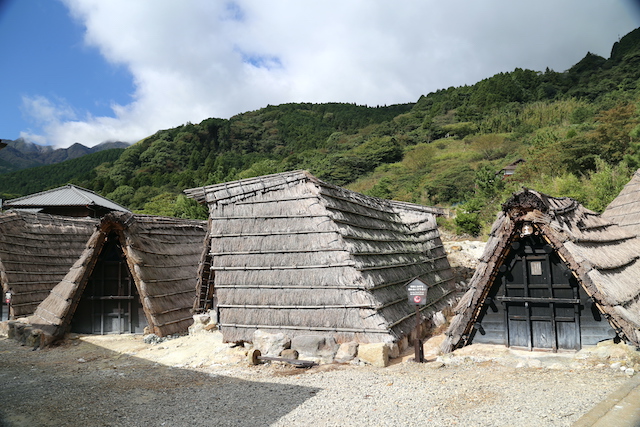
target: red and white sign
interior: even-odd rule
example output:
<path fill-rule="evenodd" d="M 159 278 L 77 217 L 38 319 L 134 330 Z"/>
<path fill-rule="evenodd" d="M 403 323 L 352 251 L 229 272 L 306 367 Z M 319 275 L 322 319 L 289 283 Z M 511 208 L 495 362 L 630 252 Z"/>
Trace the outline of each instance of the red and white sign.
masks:
<path fill-rule="evenodd" d="M 408 300 L 409 304 L 418 305 L 426 305 L 427 300 L 427 296 L 428 286 L 418 278 L 414 279 L 406 285 L 408 296 Z"/>

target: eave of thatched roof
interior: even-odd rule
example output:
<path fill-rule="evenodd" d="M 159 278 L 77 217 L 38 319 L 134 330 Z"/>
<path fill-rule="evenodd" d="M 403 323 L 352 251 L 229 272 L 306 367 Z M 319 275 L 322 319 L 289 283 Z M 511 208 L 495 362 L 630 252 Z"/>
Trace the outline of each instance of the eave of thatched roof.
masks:
<path fill-rule="evenodd" d="M 487 244 L 476 271 L 469 284 L 470 288 L 460 301 L 455 310 L 455 315 L 446 333 L 447 337 L 441 349 L 446 352 L 465 344 L 472 327 L 480 312 L 481 306 L 497 274 L 499 266 L 508 253 L 511 242 L 515 239 L 521 223 L 527 221 L 533 223 L 547 241 L 558 253 L 575 275 L 578 281 L 623 338 L 636 345 L 640 344 L 640 327 L 638 309 L 640 305 L 640 283 L 637 279 L 640 272 L 640 242 L 633 233 L 586 209 L 574 200 L 567 198 L 555 198 L 526 189 L 515 194 L 503 206 L 503 210 L 493 225 Z"/>
<path fill-rule="evenodd" d="M 107 235 L 112 232 L 117 232 L 126 260 L 141 299 L 152 332 L 162 336 L 186 331 L 192 320 L 191 309 L 195 295 L 196 276 L 206 229 L 206 222 L 123 213 L 111 213 L 103 218 L 99 228 L 87 242 L 84 250 L 68 273 L 55 287 L 29 320 L 55 338 L 59 338 L 66 333 L 80 298 L 99 255 Z"/>
<path fill-rule="evenodd" d="M 210 218 L 211 259 L 223 335 L 227 341 L 250 340 L 253 329 L 286 330 L 290 334 L 314 331 L 333 332 L 339 340 L 381 341 L 406 335 L 415 325 L 414 308 L 407 303 L 404 285 L 417 276 L 432 287 L 430 305 L 423 308 L 427 317 L 453 299 L 452 275 L 438 232 L 434 214 L 442 213 L 439 209 L 369 197 L 324 182 L 303 171 L 294 171 L 194 189 L 184 192 L 191 197 L 209 204 Z"/>
<path fill-rule="evenodd" d="M 294 171 L 262 176 L 190 189 L 183 191 L 187 196 L 194 199 L 200 203 L 233 203 L 255 195 L 283 188 L 302 181 L 308 181 L 320 186 L 350 195 L 353 200 L 353 195 L 357 195 L 364 200 L 373 200 L 377 198 L 368 197 L 322 181 L 303 169 Z M 398 201 L 386 201 L 408 211 L 415 211 L 432 213 L 441 215 L 445 212 L 442 208 L 422 206 L 411 203 Z"/>
<path fill-rule="evenodd" d="M 47 296 L 52 288 L 63 278 L 83 251 L 86 243 L 98 224 L 97 220 L 86 218 L 74 218 L 34 213 L 11 211 L 0 215 L 0 279 L 3 291 L 12 290 L 12 305 L 13 315 L 17 317 L 30 315 Z"/>
<path fill-rule="evenodd" d="M 303 180 L 309 180 L 320 181 L 305 171 L 299 170 L 294 172 L 281 173 L 225 183 L 190 189 L 184 191 L 187 196 L 196 200 L 200 203 L 209 203 L 225 201 L 228 203 L 244 199 L 258 193 L 263 193 L 290 185 Z"/>

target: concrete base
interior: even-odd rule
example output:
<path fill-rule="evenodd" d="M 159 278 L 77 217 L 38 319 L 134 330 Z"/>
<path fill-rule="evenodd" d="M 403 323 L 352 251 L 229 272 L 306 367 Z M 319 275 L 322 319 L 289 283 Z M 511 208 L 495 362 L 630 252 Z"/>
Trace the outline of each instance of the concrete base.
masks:
<path fill-rule="evenodd" d="M 590 411 L 581 417 L 572 427 L 635 427 L 640 426 L 640 376 L 635 376 L 619 389 L 605 399 Z"/>

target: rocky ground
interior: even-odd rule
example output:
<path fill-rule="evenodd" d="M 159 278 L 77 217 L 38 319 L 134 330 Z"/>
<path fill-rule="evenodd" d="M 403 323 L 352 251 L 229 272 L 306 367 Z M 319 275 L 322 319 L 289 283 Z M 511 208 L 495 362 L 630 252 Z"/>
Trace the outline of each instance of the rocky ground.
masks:
<path fill-rule="evenodd" d="M 219 332 L 204 332 L 155 343 L 138 336 L 72 336 L 56 347 L 34 351 L 11 340 L 0 338 L 0 426 L 238 426 L 371 426 L 427 425 L 432 426 L 569 426 L 640 370 L 640 354 L 634 348 L 609 342 L 574 353 L 548 353 L 517 351 L 498 346 L 472 345 L 448 355 L 437 355 L 442 335 L 433 337 L 425 342 L 426 363 L 413 363 L 411 349 L 384 368 L 370 366 L 356 360 L 347 364 L 327 364 L 304 369 L 278 362 L 252 365 L 247 361 L 248 348 L 223 343 Z M 483 242 L 457 241 L 444 244 L 460 279 L 470 274 L 483 248 Z"/>
<path fill-rule="evenodd" d="M 145 344 L 141 336 L 96 336 L 74 337 L 53 348 L 34 351 L 7 339 L 0 339 L 0 426 L 182 426 L 199 425 L 232 426 L 297 426 L 317 424 L 330 426 L 409 425 L 450 426 L 568 426 L 627 380 L 640 367 L 634 349 L 611 343 L 577 353 L 551 354 L 513 351 L 502 347 L 474 345 L 445 356 L 436 355 L 441 335 L 425 343 L 426 364 L 412 363 L 410 352 L 394 360 L 388 368 L 378 368 L 357 363 L 322 365 L 303 370 L 280 362 L 253 366 L 246 361 L 246 349 L 222 343 L 220 333 L 214 332 L 174 339 L 155 344 Z"/>

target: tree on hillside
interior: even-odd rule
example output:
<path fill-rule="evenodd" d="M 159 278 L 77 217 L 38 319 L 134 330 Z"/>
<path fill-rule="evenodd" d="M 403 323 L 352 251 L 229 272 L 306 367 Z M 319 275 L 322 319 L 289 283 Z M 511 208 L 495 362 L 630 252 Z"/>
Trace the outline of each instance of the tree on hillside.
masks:
<path fill-rule="evenodd" d="M 635 105 L 629 104 L 619 106 L 612 109 L 600 112 L 595 118 L 598 125 L 596 129 L 588 135 L 598 144 L 601 153 L 601 157 L 610 164 L 614 164 L 620 162 L 629 148 L 632 141 L 631 132 L 638 124 L 638 119 Z"/>

